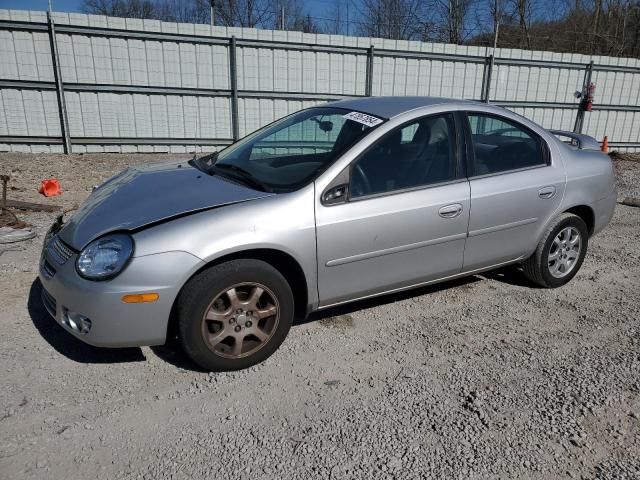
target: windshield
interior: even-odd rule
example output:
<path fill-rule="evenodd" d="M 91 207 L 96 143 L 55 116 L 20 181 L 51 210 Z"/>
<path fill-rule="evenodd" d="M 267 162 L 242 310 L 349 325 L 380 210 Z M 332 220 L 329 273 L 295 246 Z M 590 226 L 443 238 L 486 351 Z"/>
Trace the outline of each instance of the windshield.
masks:
<path fill-rule="evenodd" d="M 198 163 L 210 173 L 230 177 L 257 189 L 278 192 L 287 192 L 295 190 L 309 183 L 330 166 L 337 158 L 384 120 L 372 116 L 339 108 L 329 107 L 319 107 L 301 111 L 279 120 L 253 133 L 217 154 L 199 159 Z"/>

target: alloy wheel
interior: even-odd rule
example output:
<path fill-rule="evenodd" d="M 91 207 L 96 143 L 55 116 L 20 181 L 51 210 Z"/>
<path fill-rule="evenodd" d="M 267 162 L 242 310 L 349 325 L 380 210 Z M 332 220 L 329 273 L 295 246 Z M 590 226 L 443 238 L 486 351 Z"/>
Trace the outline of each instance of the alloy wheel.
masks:
<path fill-rule="evenodd" d="M 241 283 L 232 286 L 217 294 L 205 311 L 202 321 L 202 335 L 207 347 L 216 354 L 226 358 L 236 359 L 252 355 L 266 345 L 276 330 L 280 315 L 280 310 L 277 298 L 269 288 L 259 283 Z"/>
<path fill-rule="evenodd" d="M 559 231 L 554 239 L 548 254 L 548 266 L 550 274 L 556 278 L 562 278 L 568 275 L 575 267 L 579 258 L 582 245 L 581 233 L 574 227 L 568 226 Z"/>

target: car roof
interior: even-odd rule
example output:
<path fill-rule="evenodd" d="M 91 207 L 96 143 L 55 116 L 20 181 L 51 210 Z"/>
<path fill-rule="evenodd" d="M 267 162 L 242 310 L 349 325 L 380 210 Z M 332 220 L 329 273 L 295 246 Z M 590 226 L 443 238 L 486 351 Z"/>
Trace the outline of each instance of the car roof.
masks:
<path fill-rule="evenodd" d="M 445 104 L 478 104 L 478 102 L 467 100 L 433 97 L 409 96 L 388 96 L 384 97 L 375 97 L 353 98 L 330 103 L 329 106 L 357 111 L 380 117 L 389 119 L 408 111 L 423 107 Z"/>

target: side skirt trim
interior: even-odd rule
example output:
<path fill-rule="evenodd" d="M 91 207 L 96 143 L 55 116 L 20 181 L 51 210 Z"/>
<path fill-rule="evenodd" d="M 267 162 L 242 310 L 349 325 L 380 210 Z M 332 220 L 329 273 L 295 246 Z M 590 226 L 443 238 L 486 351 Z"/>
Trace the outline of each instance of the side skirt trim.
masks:
<path fill-rule="evenodd" d="M 350 299 L 326 305 L 320 305 L 316 310 L 318 311 L 345 304 L 371 298 L 413 289 L 427 285 L 439 283 L 458 278 L 472 275 L 478 273 L 491 270 L 511 264 L 518 263 L 527 256 L 522 256 L 515 259 L 481 268 L 467 271 L 441 278 L 397 288 Z"/>

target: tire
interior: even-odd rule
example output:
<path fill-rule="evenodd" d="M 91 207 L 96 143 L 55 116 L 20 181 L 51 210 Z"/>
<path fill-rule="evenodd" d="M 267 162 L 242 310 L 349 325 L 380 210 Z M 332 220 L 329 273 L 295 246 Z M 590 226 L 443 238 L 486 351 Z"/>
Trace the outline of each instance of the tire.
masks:
<path fill-rule="evenodd" d="M 249 259 L 239 259 L 216 265 L 201 272 L 188 281 L 181 293 L 177 303 L 178 327 L 180 339 L 185 353 L 197 364 L 207 371 L 227 371 L 244 369 L 262 362 L 275 352 L 287 336 L 294 319 L 294 298 L 289 284 L 279 271 L 264 261 Z"/>
<path fill-rule="evenodd" d="M 539 243 L 534 254 L 523 263 L 523 272 L 529 280 L 545 288 L 556 288 L 566 284 L 574 277 L 582 265 L 588 246 L 588 230 L 584 221 L 579 217 L 573 214 L 563 213 L 549 226 Z M 579 249 L 576 254 L 574 243 L 578 235 Z M 560 263 L 565 262 L 564 271 L 561 264 L 555 263 L 559 261 L 551 259 L 557 256 Z M 561 232 L 571 232 L 568 242 L 566 234 Z M 562 255 L 566 256 L 563 261 Z"/>

